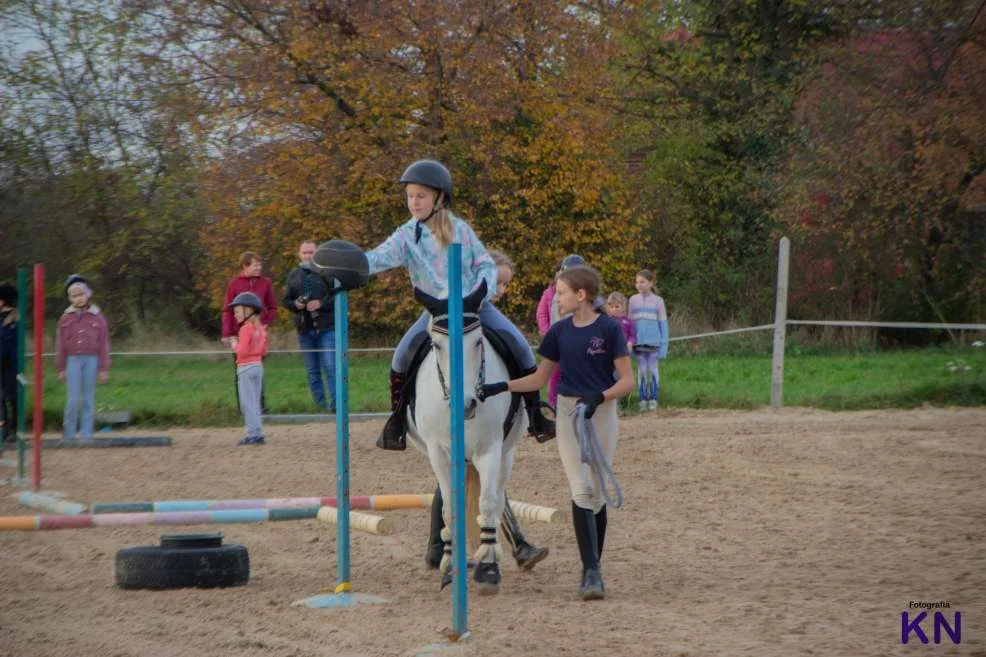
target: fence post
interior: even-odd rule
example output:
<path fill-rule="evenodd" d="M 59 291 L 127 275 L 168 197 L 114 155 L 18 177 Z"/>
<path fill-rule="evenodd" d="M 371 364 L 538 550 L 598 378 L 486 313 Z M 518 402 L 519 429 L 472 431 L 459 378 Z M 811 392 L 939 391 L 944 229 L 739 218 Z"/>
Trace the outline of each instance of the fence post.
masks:
<path fill-rule="evenodd" d="M 779 244 L 778 266 L 772 364 L 771 396 L 771 406 L 776 409 L 783 407 L 783 392 L 785 345 L 786 332 L 790 242 L 787 237 L 782 237 Z"/>

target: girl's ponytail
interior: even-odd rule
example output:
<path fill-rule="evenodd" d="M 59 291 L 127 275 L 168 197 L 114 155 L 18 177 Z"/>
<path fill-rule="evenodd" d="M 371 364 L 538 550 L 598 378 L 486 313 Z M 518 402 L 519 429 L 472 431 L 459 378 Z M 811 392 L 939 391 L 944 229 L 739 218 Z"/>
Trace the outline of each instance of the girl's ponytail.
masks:
<path fill-rule="evenodd" d="M 454 241 L 454 234 L 452 221 L 448 210 L 443 207 L 437 211 L 430 221 L 430 228 L 442 247 L 446 247 Z"/>

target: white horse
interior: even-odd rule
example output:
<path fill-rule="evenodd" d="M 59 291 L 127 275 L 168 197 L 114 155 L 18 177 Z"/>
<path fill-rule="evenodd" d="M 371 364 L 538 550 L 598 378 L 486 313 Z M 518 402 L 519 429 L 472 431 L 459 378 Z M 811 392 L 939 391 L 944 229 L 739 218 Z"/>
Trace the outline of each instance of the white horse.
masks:
<path fill-rule="evenodd" d="M 493 396 L 480 404 L 475 393 L 486 382 L 508 381 L 510 377 L 506 365 L 484 336 L 479 320 L 478 309 L 487 291 L 484 283 L 463 300 L 463 398 L 465 423 L 464 456 L 476 469 L 480 478 L 479 517 L 481 544 L 473 558 L 476 562 L 474 574 L 480 595 L 498 593 L 500 579 L 499 564 L 503 552 L 497 541 L 496 531 L 504 508 L 506 484 L 512 468 L 516 443 L 526 430 L 527 417 L 522 403 L 518 405 L 509 434 L 504 436 L 504 425 L 511 407 L 511 394 Z M 429 326 L 432 348 L 422 362 L 416 376 L 416 400 L 413 418 L 410 407 L 407 412 L 407 428 L 412 444 L 427 455 L 437 479 L 445 502 L 443 512 L 446 528 L 441 531 L 446 550 L 440 566 L 443 586 L 450 581 L 451 551 L 450 414 L 450 349 L 448 331 L 447 299 L 436 299 L 416 289 L 416 295 L 431 315 Z"/>

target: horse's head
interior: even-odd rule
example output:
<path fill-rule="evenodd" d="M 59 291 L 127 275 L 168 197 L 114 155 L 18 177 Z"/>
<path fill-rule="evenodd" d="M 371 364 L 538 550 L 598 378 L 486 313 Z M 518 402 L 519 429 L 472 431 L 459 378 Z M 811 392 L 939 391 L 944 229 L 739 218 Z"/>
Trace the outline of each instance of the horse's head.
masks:
<path fill-rule="evenodd" d="M 464 392 L 463 399 L 465 419 L 473 419 L 477 406 L 476 391 L 485 381 L 485 353 L 484 340 L 479 317 L 479 309 L 487 293 L 487 284 L 483 280 L 476 289 L 463 299 L 463 370 Z M 429 331 L 436 357 L 439 378 L 445 397 L 448 398 L 450 354 L 448 328 L 448 299 L 437 299 L 415 288 L 415 296 L 425 307 L 431 316 Z"/>

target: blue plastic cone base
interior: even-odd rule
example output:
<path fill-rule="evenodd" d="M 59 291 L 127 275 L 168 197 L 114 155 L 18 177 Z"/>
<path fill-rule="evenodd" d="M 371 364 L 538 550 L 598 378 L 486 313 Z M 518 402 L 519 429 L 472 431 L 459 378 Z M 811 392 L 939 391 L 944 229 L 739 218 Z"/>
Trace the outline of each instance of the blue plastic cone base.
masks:
<path fill-rule="evenodd" d="M 370 594 L 346 592 L 348 593 L 332 593 L 316 595 L 304 599 L 293 604 L 293 606 L 306 606 L 310 608 L 343 608 L 371 604 L 388 604 L 392 601 L 388 599 Z"/>

